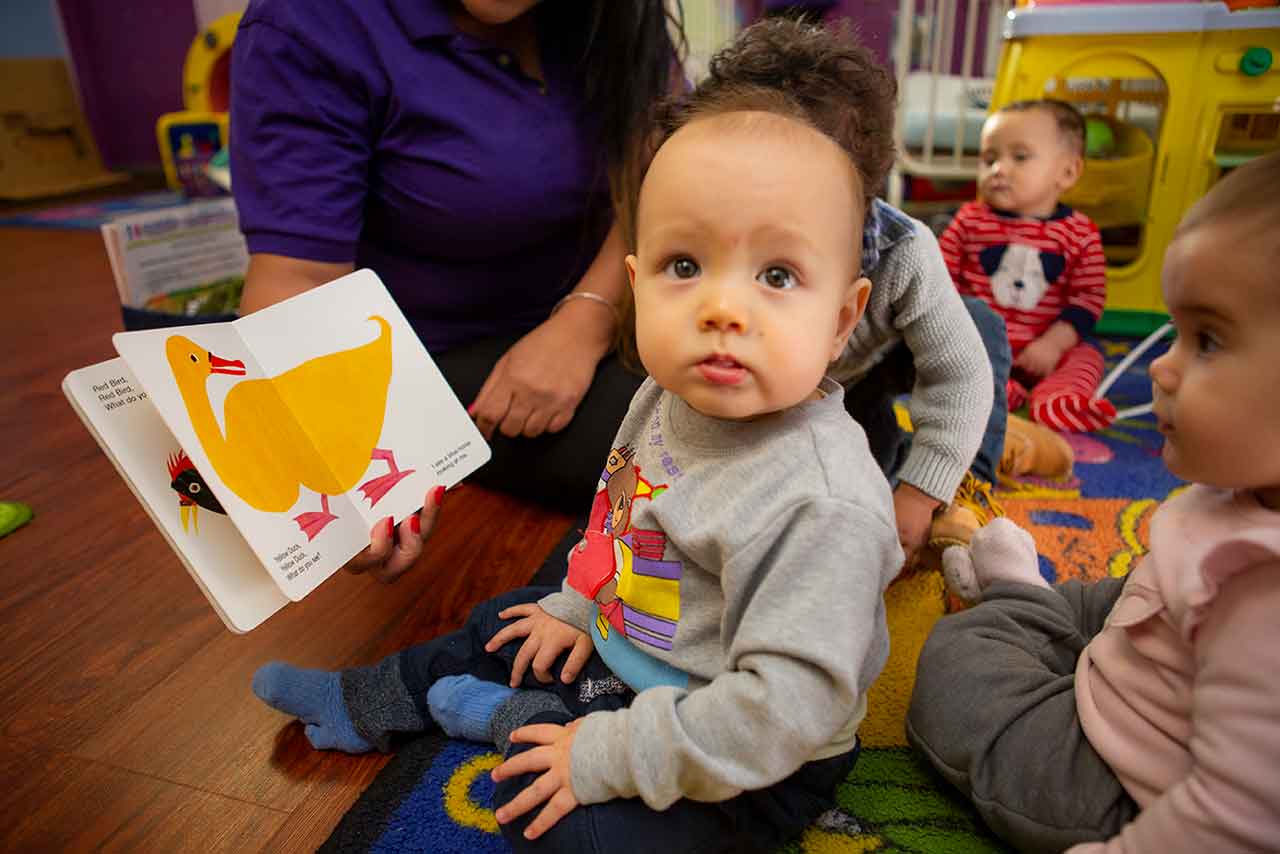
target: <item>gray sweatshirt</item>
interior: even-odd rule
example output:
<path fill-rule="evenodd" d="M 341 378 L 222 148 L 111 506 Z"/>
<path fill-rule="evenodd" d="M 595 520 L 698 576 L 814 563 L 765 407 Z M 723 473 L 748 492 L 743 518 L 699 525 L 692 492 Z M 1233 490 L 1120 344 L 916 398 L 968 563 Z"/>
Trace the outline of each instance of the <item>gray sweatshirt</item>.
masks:
<path fill-rule="evenodd" d="M 936 239 L 927 226 L 876 199 L 864 239 L 864 272 L 873 284 L 867 307 L 843 354 L 828 373 L 845 387 L 855 383 L 902 341 L 912 352 L 917 378 L 907 406 L 915 432 L 911 449 L 897 477 L 948 504 L 981 443 L 993 402 L 993 373 L 983 342 L 950 277 Z"/>
<path fill-rule="evenodd" d="M 882 593 L 902 565 L 888 484 L 870 455 L 863 432 L 843 409 L 843 390 L 824 379 L 826 397 L 746 423 L 707 418 L 647 379 L 635 396 L 614 442 L 584 539 L 572 554 L 564 589 L 540 601 L 546 612 L 591 633 L 601 656 L 638 694 L 628 709 L 588 714 L 576 734 L 572 752 L 572 785 L 582 804 L 636 796 L 655 809 L 664 809 L 681 797 L 714 802 L 779 782 L 806 762 L 850 750 L 866 707 L 865 692 L 885 663 L 889 646 Z"/>

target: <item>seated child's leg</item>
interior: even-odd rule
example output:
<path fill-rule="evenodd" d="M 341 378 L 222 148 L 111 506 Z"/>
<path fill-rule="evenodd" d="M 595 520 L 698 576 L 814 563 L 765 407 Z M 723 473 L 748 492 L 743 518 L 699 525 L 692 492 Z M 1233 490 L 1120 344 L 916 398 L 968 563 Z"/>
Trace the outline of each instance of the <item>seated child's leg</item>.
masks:
<path fill-rule="evenodd" d="M 1015 411 L 1021 408 L 1027 402 L 1028 394 L 1026 387 L 1016 379 L 1011 378 L 1006 381 L 1006 391 L 1007 407 L 1008 411 Z"/>
<path fill-rule="evenodd" d="M 992 411 L 980 446 L 970 469 L 980 479 L 992 484 L 996 483 L 996 471 L 1002 452 L 1009 408 L 1007 385 L 1012 362 L 1011 352 L 1004 320 L 979 298 L 964 296 L 962 299 L 979 333 L 993 369 L 994 389 Z"/>
<path fill-rule="evenodd" d="M 1102 378 L 1105 365 L 1101 352 L 1088 342 L 1081 342 L 1065 354 L 1054 371 L 1034 386 L 1031 392 L 1031 419 L 1058 430 L 1080 432 L 1088 432 L 1105 428 L 1115 419 L 1116 409 L 1110 401 L 1092 398 Z"/>
<path fill-rule="evenodd" d="M 265 665 L 254 678 L 254 692 L 271 706 L 297 716 L 316 727 L 313 745 L 320 749 L 336 747 L 354 753 L 374 747 L 388 751 L 393 733 L 424 731 L 432 720 L 427 694 L 432 686 L 441 677 L 467 674 L 506 687 L 518 642 L 509 643 L 493 655 L 484 650 L 485 643 L 507 622 L 496 615 L 514 604 L 536 601 L 555 588 L 522 588 L 476 605 L 463 628 L 393 654 L 373 666 L 349 669 L 334 673 L 302 670 L 275 662 Z"/>
<path fill-rule="evenodd" d="M 295 716 L 304 723 L 306 737 L 315 749 L 336 749 L 351 753 L 361 753 L 373 750 L 374 746 L 356 731 L 343 701 L 340 674 L 335 672 L 297 668 L 282 662 L 272 661 L 259 668 L 253 676 L 252 689 L 261 700 L 276 709 Z"/>
<path fill-rule="evenodd" d="M 922 650 L 907 720 L 907 737 L 945 777 L 968 797 L 993 831 L 1023 851 L 1061 851 L 1079 842 L 1107 839 L 1136 814 L 1138 808 L 1085 737 L 1076 712 L 1074 682 L 1076 662 L 1089 638 L 1080 632 L 1071 601 L 1056 590 L 1028 584 L 1001 582 L 991 584 L 981 605 L 940 619 Z"/>
<path fill-rule="evenodd" d="M 906 458 L 907 442 L 894 411 L 894 398 L 910 391 L 914 382 L 914 371 L 910 351 L 905 344 L 899 344 L 879 363 L 857 382 L 845 389 L 845 407 L 850 416 L 861 426 L 866 434 L 872 455 L 886 477 L 891 479 Z"/>
<path fill-rule="evenodd" d="M 806 764 L 790 777 L 761 791 L 747 792 L 723 802 L 711 803 L 680 799 L 661 812 L 651 808 L 638 798 L 621 798 L 590 805 L 579 805 L 539 839 L 529 843 L 521 833 L 542 807 L 536 808 L 500 828 L 515 853 L 530 852 L 634 854 L 740 854 L 744 852 L 772 852 L 807 828 L 818 816 L 835 806 L 835 789 L 855 767 L 858 748 L 842 755 Z M 493 800 L 495 808 L 510 802 L 538 776 L 529 774 L 496 784 Z M 549 713 L 536 715 L 529 723 L 566 723 L 572 718 L 565 714 Z M 533 745 L 516 744 L 510 756 L 529 750 Z"/>
<path fill-rule="evenodd" d="M 568 713 L 567 708 L 558 695 L 552 691 L 513 689 L 507 685 L 484 681 L 468 674 L 443 677 L 436 681 L 427 692 L 428 707 L 431 717 L 449 737 L 493 744 L 504 752 L 509 745 L 509 734 L 537 714 L 550 711 Z"/>

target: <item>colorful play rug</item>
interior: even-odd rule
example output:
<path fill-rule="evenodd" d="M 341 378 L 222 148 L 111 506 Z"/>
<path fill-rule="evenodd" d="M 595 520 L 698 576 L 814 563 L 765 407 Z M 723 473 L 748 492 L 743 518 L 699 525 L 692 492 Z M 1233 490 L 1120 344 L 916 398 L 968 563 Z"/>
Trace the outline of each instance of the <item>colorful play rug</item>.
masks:
<path fill-rule="evenodd" d="M 155 191 L 132 196 L 66 204 L 35 210 L 29 210 L 5 216 L 0 214 L 0 227 L 29 227 L 53 229 L 92 230 L 116 217 L 184 204 L 187 200 L 181 193 L 170 191 Z"/>
<path fill-rule="evenodd" d="M 938 573 L 917 573 L 895 583 L 887 593 L 893 650 L 885 671 L 871 691 L 869 716 L 860 731 L 864 749 L 854 772 L 838 792 L 838 806 L 782 851 L 786 854 L 832 854 L 850 852 L 913 854 L 1005 854 L 1010 850 L 994 839 L 946 783 L 919 760 L 906 745 L 903 725 L 917 655 L 931 626 L 949 605 Z M 1077 457 L 1074 479 L 1067 483 L 1025 481 L 1000 489 L 1000 497 L 1010 517 L 1033 533 L 1041 553 L 1041 571 L 1049 580 L 1125 573 L 1143 552 L 1152 510 L 1181 483 L 1166 471 L 1159 458 L 1160 438 L 1149 415 L 1118 423 L 1103 433 L 1071 438 Z M 497 754 L 482 746 L 430 736 L 405 744 L 351 809 L 322 848 L 322 852 L 473 854 L 508 851 L 488 806 L 493 791 L 487 772 L 500 761 Z M 1160 344 L 1117 380 L 1108 397 L 1121 409 L 1150 401 L 1147 363 L 1166 348 Z M 1136 341 L 1103 341 L 1109 365 L 1115 365 Z"/>

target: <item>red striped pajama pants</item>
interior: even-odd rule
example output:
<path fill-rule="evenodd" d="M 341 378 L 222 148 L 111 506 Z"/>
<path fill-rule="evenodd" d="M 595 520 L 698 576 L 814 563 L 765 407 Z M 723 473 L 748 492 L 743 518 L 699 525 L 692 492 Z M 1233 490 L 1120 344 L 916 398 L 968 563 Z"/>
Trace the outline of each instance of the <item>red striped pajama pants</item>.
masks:
<path fill-rule="evenodd" d="M 1008 382 L 1008 409 L 1013 412 L 1029 399 L 1031 419 L 1059 431 L 1087 432 L 1104 428 L 1114 420 L 1116 413 L 1115 406 L 1105 399 L 1094 399 L 1092 395 L 1099 385 L 1103 375 L 1105 364 L 1102 354 L 1092 345 L 1082 342 L 1065 353 L 1054 371 L 1034 385 L 1029 393 L 1021 383 L 1011 378 Z"/>

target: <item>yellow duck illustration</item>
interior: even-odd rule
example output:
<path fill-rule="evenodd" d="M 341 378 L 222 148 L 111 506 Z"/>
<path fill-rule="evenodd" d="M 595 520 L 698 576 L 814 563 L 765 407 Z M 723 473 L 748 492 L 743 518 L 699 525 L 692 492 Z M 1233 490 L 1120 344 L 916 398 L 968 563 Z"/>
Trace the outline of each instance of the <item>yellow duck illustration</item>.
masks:
<path fill-rule="evenodd" d="M 220 429 L 205 386 L 211 373 L 245 376 L 244 362 L 220 358 L 184 336 L 172 336 L 166 340 L 166 356 L 195 431 L 215 471 L 230 490 L 255 509 L 266 512 L 285 512 L 295 505 L 301 485 L 321 495 L 321 511 L 304 512 L 294 518 L 310 541 L 336 517 L 329 512 L 328 496 L 348 492 L 367 469 L 371 459 L 386 461 L 391 472 L 362 483 L 359 488 L 374 505 L 413 469 L 399 470 L 392 451 L 375 447 L 382 431 L 392 367 L 390 325 L 376 314 L 368 318 L 379 323 L 380 335 L 368 344 L 310 359 L 274 377 L 241 381 L 230 388 L 223 404 L 225 433 Z"/>

